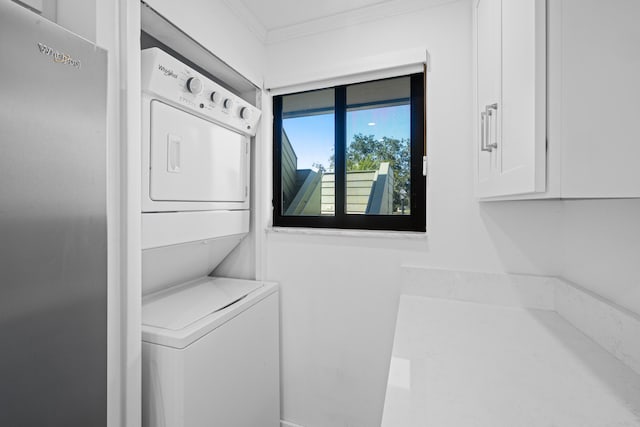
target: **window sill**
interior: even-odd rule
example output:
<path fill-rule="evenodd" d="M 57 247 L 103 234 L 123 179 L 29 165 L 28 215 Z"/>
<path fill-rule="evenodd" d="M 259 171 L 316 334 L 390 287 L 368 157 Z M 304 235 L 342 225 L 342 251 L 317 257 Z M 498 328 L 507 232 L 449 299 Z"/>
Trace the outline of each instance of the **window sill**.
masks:
<path fill-rule="evenodd" d="M 424 240 L 428 237 L 426 232 L 389 231 L 371 230 L 338 229 L 328 228 L 284 227 L 270 226 L 265 229 L 267 233 L 299 235 L 328 236 L 358 237 L 371 238 L 383 238 L 403 240 Z"/>

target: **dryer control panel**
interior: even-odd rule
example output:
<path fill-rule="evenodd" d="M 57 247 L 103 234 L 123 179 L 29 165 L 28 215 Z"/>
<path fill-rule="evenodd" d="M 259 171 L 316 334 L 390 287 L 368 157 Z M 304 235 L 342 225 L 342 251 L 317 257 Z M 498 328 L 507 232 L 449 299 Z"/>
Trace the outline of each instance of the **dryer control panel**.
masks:
<path fill-rule="evenodd" d="M 249 136 L 255 136 L 257 129 L 257 125 L 260 119 L 261 111 L 246 101 L 171 56 L 158 48 L 150 48 L 142 51 L 142 91 L 170 102 L 202 117 Z"/>

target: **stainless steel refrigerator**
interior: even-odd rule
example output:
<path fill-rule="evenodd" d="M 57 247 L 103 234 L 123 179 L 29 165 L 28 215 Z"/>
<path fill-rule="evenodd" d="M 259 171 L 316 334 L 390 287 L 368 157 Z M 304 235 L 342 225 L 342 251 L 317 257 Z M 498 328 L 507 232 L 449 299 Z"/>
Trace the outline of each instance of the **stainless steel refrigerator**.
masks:
<path fill-rule="evenodd" d="M 0 426 L 75 426 L 90 427 L 106 425 L 107 403 L 107 237 L 106 212 L 106 116 L 107 56 L 104 50 L 9 0 L 0 0 Z"/>

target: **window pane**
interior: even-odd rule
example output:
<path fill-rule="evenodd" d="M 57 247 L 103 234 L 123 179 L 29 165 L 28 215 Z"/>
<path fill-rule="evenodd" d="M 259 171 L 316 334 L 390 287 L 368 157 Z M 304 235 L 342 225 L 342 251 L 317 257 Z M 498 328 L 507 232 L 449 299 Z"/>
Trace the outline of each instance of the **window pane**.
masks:
<path fill-rule="evenodd" d="M 347 119 L 346 164 L 347 168 L 346 209 L 348 214 L 385 215 L 410 215 L 410 137 L 411 133 L 410 96 L 410 77 L 403 77 L 354 85 L 347 87 Z"/>
<path fill-rule="evenodd" d="M 281 148 L 282 180 L 281 184 L 282 194 L 282 213 L 286 216 L 314 216 L 335 214 L 334 144 L 335 115 L 334 108 L 334 89 L 328 89 L 319 91 L 283 96 L 282 101 L 282 141 Z"/>

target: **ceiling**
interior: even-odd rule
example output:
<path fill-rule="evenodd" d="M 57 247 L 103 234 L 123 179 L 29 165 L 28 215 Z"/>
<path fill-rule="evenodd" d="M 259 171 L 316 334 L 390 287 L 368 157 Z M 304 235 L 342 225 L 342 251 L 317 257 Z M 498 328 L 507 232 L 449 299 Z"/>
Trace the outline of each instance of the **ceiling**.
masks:
<path fill-rule="evenodd" d="M 458 0 L 222 0 L 264 43 L 271 43 L 337 28 L 385 18 L 396 15 L 411 13 L 415 11 Z"/>
<path fill-rule="evenodd" d="M 268 31 L 270 31 L 323 18 L 325 18 L 379 4 L 392 2 L 398 0 L 285 0 L 235 0 L 242 2 L 252 13 L 264 27 Z"/>

